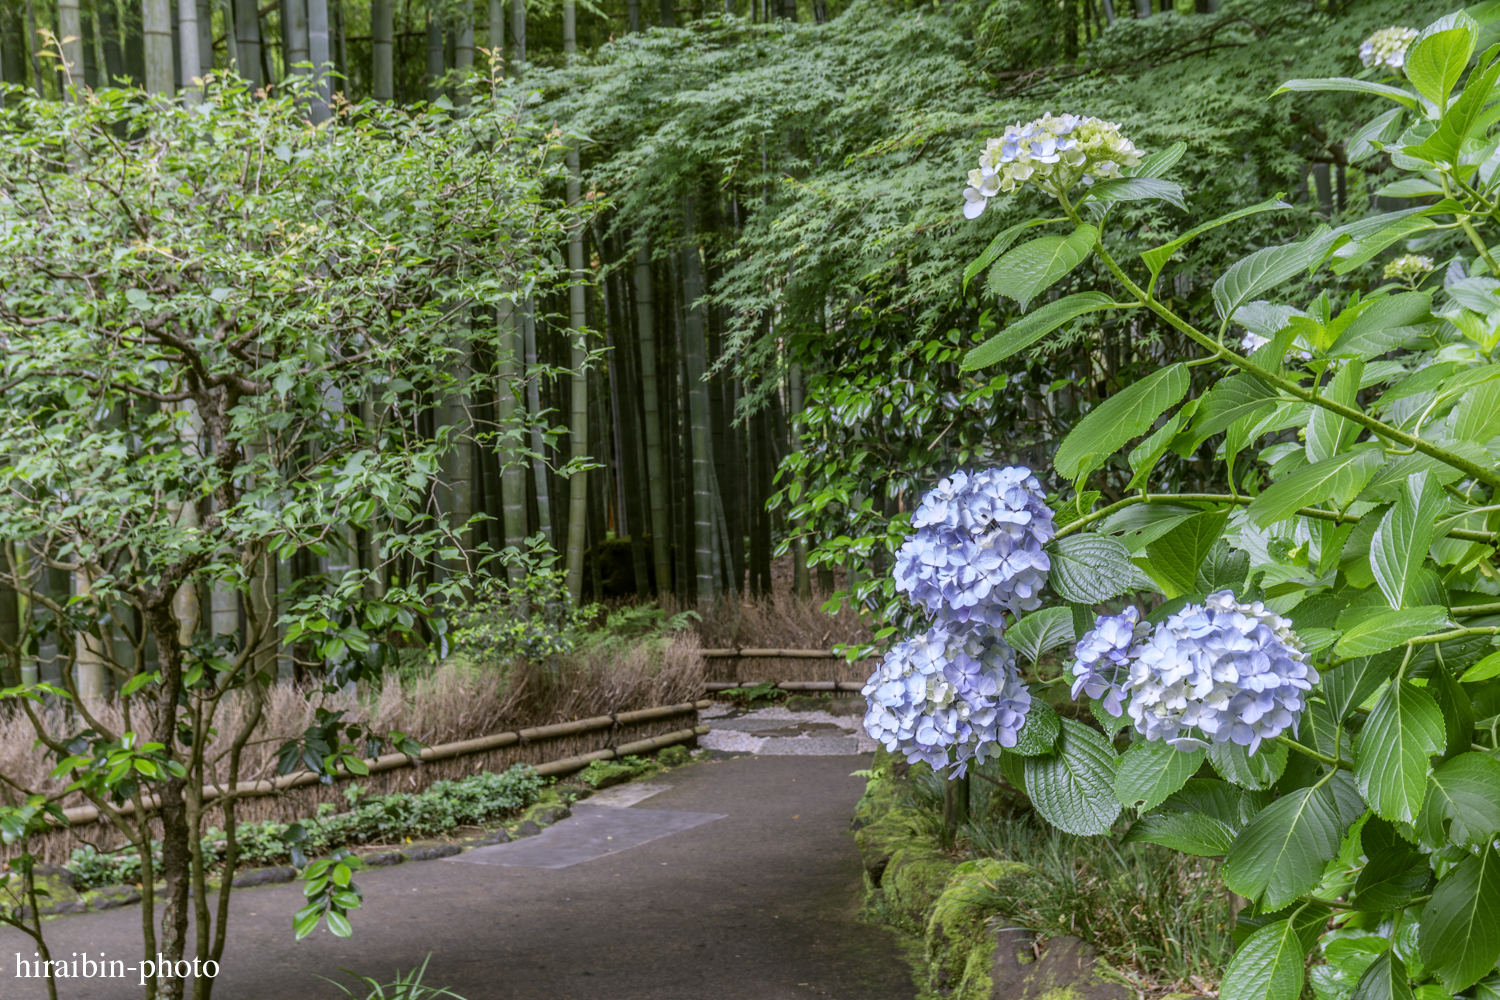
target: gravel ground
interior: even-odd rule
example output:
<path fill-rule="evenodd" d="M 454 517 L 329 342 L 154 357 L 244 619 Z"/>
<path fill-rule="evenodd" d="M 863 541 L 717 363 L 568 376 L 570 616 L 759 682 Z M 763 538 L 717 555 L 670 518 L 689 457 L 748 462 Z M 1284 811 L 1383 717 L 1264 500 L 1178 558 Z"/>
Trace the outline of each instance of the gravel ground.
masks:
<path fill-rule="evenodd" d="M 797 712 L 778 705 L 742 713 L 727 705 L 716 705 L 700 713 L 700 719 L 711 727 L 710 733 L 699 738 L 700 747 L 719 751 L 771 755 L 849 755 L 873 752 L 877 744 L 865 734 L 859 716 L 832 715 L 825 711 Z"/>

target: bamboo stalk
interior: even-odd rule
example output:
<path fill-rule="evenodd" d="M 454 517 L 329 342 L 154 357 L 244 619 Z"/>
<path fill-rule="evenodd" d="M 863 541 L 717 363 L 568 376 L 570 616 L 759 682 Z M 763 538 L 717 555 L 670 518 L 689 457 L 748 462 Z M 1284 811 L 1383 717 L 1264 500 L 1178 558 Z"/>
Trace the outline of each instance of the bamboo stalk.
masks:
<path fill-rule="evenodd" d="M 367 767 L 372 774 L 407 766 L 488 751 L 521 742 L 531 742 L 670 717 L 708 707 L 712 703 L 704 700 L 649 708 L 503 733 L 426 748 L 417 756 L 412 757 L 399 753 L 384 755 L 368 762 Z M 288 789 L 318 783 L 322 777 L 315 772 L 301 771 L 268 780 L 238 783 L 233 786 L 236 796 L 242 798 L 273 794 Z M 99 812 L 95 806 L 83 806 L 63 810 L 71 826 L 83 825 L 99 821 Z M 202 794 L 205 804 L 224 795 L 224 788 L 203 785 Z M 159 798 L 147 795 L 143 803 L 149 811 L 160 807 Z M 123 815 L 135 812 L 135 803 L 126 803 L 118 809 Z M 626 748 L 640 745 L 634 743 L 618 749 L 620 754 L 642 752 Z M 338 779 L 357 777 L 346 771 L 336 773 Z"/>
<path fill-rule="evenodd" d="M 609 760 L 662 748 L 708 733 L 711 727 L 705 725 L 699 725 L 692 728 L 677 731 L 656 737 L 560 760 L 537 766 L 535 770 L 541 776 L 555 776 L 579 770 L 596 760 Z"/>

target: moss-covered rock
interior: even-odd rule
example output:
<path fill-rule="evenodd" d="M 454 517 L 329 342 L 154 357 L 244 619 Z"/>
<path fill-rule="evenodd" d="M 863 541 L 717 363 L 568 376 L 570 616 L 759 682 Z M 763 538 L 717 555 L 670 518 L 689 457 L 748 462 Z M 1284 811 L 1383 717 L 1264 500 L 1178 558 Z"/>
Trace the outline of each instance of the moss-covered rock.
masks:
<path fill-rule="evenodd" d="M 957 864 L 953 858 L 936 848 L 920 843 L 909 843 L 897 849 L 885 869 L 880 882 L 883 914 L 887 922 L 913 935 L 923 936 L 932 911 Z"/>
<path fill-rule="evenodd" d="M 964 862 L 954 869 L 934 906 L 926 928 L 925 953 L 930 988 L 966 1000 L 988 1000 L 991 991 L 990 968 L 995 946 L 995 936 L 988 926 L 997 909 L 997 896 L 1009 879 L 1028 877 L 1032 870 L 1023 864 L 987 858 Z"/>

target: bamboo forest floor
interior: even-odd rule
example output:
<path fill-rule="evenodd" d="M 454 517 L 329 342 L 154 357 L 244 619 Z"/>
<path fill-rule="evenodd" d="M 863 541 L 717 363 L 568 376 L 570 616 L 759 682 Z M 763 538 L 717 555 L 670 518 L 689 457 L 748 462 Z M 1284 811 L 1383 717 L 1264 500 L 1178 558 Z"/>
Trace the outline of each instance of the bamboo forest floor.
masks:
<path fill-rule="evenodd" d="M 301 903 L 300 883 L 236 891 L 223 967 L 213 994 L 219 1000 L 344 997 L 338 987 L 318 979 L 348 969 L 385 981 L 430 959 L 426 983 L 447 987 L 468 1000 L 646 1000 L 779 1000 L 820 995 L 845 1000 L 909 1000 L 916 993 L 891 931 L 857 920 L 862 871 L 848 823 L 865 783 L 849 773 L 869 765 L 868 755 L 752 755 L 706 760 L 650 779 L 661 791 L 612 789 L 535 838 L 439 860 L 364 871 L 356 878 L 366 894 L 350 940 L 319 931 L 301 943 L 293 940 L 290 917 Z M 53 957 L 70 958 L 74 951 L 138 962 L 140 909 L 132 907 L 49 920 L 45 926 Z M 31 955 L 30 941 L 9 928 L 0 931 L 0 995 L 17 1000 L 45 997 L 43 980 L 15 979 L 14 954 Z M 111 1000 L 142 995 L 135 973 L 125 980 L 59 980 L 59 997 Z M 504 849 L 523 847 L 532 854 L 506 863 Z M 612 836 L 635 846 L 614 851 Z M 562 860 L 567 867 L 525 867 Z"/>

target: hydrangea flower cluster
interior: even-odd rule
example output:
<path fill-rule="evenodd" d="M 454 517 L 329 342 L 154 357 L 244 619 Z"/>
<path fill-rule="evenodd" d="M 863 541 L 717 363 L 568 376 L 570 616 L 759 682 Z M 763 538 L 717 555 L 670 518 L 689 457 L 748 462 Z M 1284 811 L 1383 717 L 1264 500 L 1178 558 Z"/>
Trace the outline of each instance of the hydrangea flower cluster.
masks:
<path fill-rule="evenodd" d="M 1414 287 L 1436 268 L 1433 259 L 1424 255 L 1406 254 L 1389 262 L 1384 269 L 1383 278 L 1390 280 L 1398 280 Z"/>
<path fill-rule="evenodd" d="M 1145 642 L 1129 651 L 1130 669 L 1123 691 L 1129 698 L 1127 713 L 1138 731 L 1148 739 L 1162 739 L 1181 750 L 1199 749 L 1209 745 L 1197 733 L 1214 743 L 1235 743 L 1256 752 L 1261 742 L 1294 727 L 1306 706 L 1305 695 L 1319 678 L 1288 621 L 1259 603 L 1239 604 L 1229 590 L 1210 594 L 1203 605 L 1189 605 L 1160 624 Z"/>
<path fill-rule="evenodd" d="M 977 168 L 969 172 L 969 185 L 964 191 L 964 215 L 971 220 L 983 212 L 989 199 L 1029 182 L 1056 196 L 1064 193 L 1078 183 L 1091 184 L 1097 179 L 1119 179 L 1121 168 L 1138 165 L 1141 153 L 1130 140 L 1120 134 L 1120 125 L 1095 118 L 1070 115 L 1053 116 L 1049 113 L 1029 123 L 1009 126 L 1002 137 L 988 139 Z"/>
<path fill-rule="evenodd" d="M 1420 33 L 1415 29 L 1393 26 L 1379 30 L 1361 43 L 1359 52 L 1362 63 L 1367 67 L 1384 66 L 1394 71 L 1402 70 L 1407 49 Z"/>
<path fill-rule="evenodd" d="M 1117 615 L 1102 615 L 1097 617 L 1095 627 L 1084 635 L 1074 648 L 1075 661 L 1072 670 L 1075 676 L 1071 694 L 1076 699 L 1081 692 L 1093 699 L 1100 699 L 1109 713 L 1115 716 L 1124 714 L 1121 705 L 1125 694 L 1121 682 L 1128 674 L 1128 667 L 1132 655 L 1139 652 L 1139 643 L 1149 635 L 1150 627 L 1141 623 L 1140 610 L 1130 605 Z"/>
<path fill-rule="evenodd" d="M 904 751 L 909 762 L 925 761 L 936 770 L 953 762 L 956 775 L 962 775 L 970 759 L 981 763 L 1004 747 L 1013 747 L 1030 706 L 1030 695 L 1015 669 L 1015 654 L 998 629 L 961 627 L 939 622 L 922 634 L 897 643 L 887 654 L 862 691 L 869 705 L 864 721 L 865 730 L 891 752 Z"/>
<path fill-rule="evenodd" d="M 976 621 L 999 627 L 1003 622 L 1002 608 L 1014 614 L 1040 608 L 1040 595 L 1050 570 L 1050 561 L 1043 548 L 1057 532 L 1051 510 L 1045 505 L 1038 480 L 1024 467 L 993 468 L 973 473 L 955 472 L 926 495 L 911 520 L 916 529 L 897 552 L 894 574 L 897 589 L 906 593 L 931 616 L 962 623 Z"/>

